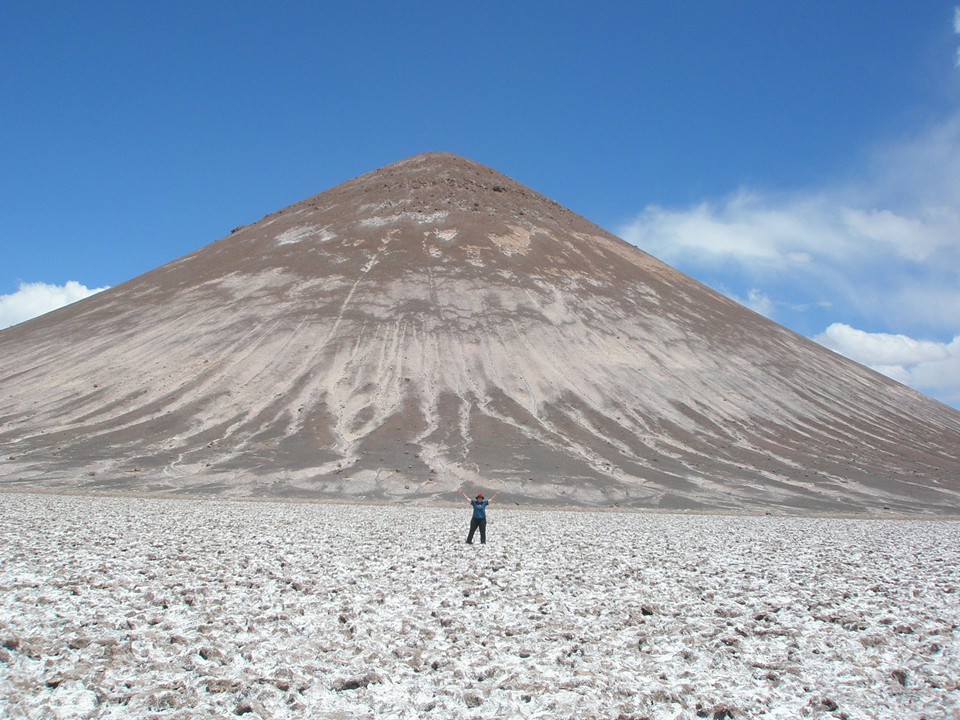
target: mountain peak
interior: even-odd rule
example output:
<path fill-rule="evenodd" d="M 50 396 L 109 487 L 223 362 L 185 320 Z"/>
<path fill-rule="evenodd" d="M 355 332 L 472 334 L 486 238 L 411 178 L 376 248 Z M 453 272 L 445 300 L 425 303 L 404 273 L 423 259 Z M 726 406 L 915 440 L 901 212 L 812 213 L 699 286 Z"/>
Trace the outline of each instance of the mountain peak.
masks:
<path fill-rule="evenodd" d="M 512 214 L 518 217 L 531 213 L 535 216 L 563 216 L 570 222 L 575 215 L 554 201 L 485 165 L 448 152 L 425 152 L 395 162 L 364 174 L 296 204 L 317 207 L 337 196 L 337 203 L 345 196 L 356 202 L 363 213 L 375 213 L 386 208 L 408 206 L 415 212 L 444 212 L 459 211 L 492 214 Z M 360 201 L 365 196 L 377 199 L 377 207 L 373 203 Z"/>

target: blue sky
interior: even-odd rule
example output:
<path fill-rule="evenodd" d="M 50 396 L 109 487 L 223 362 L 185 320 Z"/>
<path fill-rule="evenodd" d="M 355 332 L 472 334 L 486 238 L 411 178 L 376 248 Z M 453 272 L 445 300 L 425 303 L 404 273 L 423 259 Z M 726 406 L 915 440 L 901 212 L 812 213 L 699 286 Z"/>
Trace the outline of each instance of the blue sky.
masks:
<path fill-rule="evenodd" d="M 956 7 L 945 2 L 838 2 L 380 3 L 78 3 L 11 1 L 0 6 L 0 327 L 152 269 L 281 207 L 379 166 L 428 149 L 452 151 L 501 170 L 778 322 L 960 408 L 960 77 Z"/>

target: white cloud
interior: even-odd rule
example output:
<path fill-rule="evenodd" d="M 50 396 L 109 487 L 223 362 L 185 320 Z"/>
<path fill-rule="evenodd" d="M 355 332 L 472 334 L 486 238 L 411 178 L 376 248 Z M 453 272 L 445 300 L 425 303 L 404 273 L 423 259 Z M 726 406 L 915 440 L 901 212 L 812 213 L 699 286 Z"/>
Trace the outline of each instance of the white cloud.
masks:
<path fill-rule="evenodd" d="M 806 335 L 831 325 L 819 338 L 827 345 L 912 387 L 921 388 L 950 403 L 960 399 L 957 340 L 945 341 L 960 334 L 960 108 L 954 114 L 917 131 L 913 136 L 874 149 L 860 168 L 847 173 L 849 181 L 785 193 L 746 188 L 684 208 L 649 206 L 619 231 L 621 237 L 767 317 L 773 317 Z M 885 333 L 863 333 L 850 325 L 869 326 Z M 960 35 L 960 7 L 954 17 Z M 925 336 L 936 340 L 913 340 Z"/>
<path fill-rule="evenodd" d="M 874 323 L 885 322 L 892 329 L 922 328 L 928 333 L 952 335 L 960 329 L 960 116 L 960 112 L 898 144 L 877 148 L 856 182 L 783 194 L 742 188 L 728 196 L 683 208 L 648 207 L 618 232 L 623 238 L 688 273 L 745 295 L 750 288 L 770 298 L 767 307 L 779 305 L 816 307 L 829 304 Z"/>
<path fill-rule="evenodd" d="M 955 34 L 960 34 L 960 7 L 955 7 L 953 24 Z M 960 49 L 958 49 L 956 56 L 956 63 L 957 67 L 960 67 Z"/>
<path fill-rule="evenodd" d="M 954 238 L 951 233 L 960 227 L 960 220 L 955 214 L 943 208 L 928 208 L 923 211 L 923 217 L 904 217 L 886 209 L 865 210 L 857 208 L 845 208 L 841 210 L 844 228 L 854 240 L 872 242 L 886 247 L 887 251 L 911 261 L 922 262 L 934 255 L 938 249 L 949 246 Z"/>
<path fill-rule="evenodd" d="M 871 366 L 907 366 L 926 362 L 939 361 L 949 358 L 947 344 L 933 341 L 914 339 L 902 334 L 872 333 L 857 329 L 843 323 L 833 323 L 823 333 L 815 338 L 816 341 L 858 362 Z"/>
<path fill-rule="evenodd" d="M 20 283 L 17 292 L 0 296 L 0 329 L 23 322 L 99 292 L 108 288 L 106 287 L 90 289 L 76 281 L 67 281 L 63 286 L 39 282 L 31 283 Z"/>
<path fill-rule="evenodd" d="M 943 260 L 955 260 L 960 268 L 960 215 L 943 205 L 918 208 L 911 212 L 896 212 L 892 209 L 849 205 L 850 189 L 787 196 L 740 190 L 731 197 L 685 209 L 646 208 L 634 221 L 619 230 L 622 237 L 667 262 L 714 270 L 732 265 L 753 276 L 768 276 L 772 273 L 815 276 L 827 281 L 832 273 L 882 264 L 910 265 L 913 270 L 943 270 Z M 956 196 L 950 201 L 960 206 L 960 185 Z"/>
<path fill-rule="evenodd" d="M 813 339 L 826 347 L 884 374 L 899 382 L 930 393 L 948 402 L 960 402 L 960 334 L 948 343 L 915 339 L 902 334 L 874 333 L 863 331 L 842 323 L 834 323 Z"/>
<path fill-rule="evenodd" d="M 767 294 L 757 289 L 753 288 L 748 292 L 747 307 L 764 316 L 769 317 L 772 315 L 774 303 Z"/>
<path fill-rule="evenodd" d="M 758 289 L 752 288 L 748 291 L 746 299 L 740 296 L 723 288 L 719 288 L 719 291 L 736 302 L 752 310 L 757 313 L 769 318 L 773 317 L 776 303 L 765 293 Z"/>
<path fill-rule="evenodd" d="M 840 237 L 818 198 L 783 198 L 742 189 L 733 195 L 718 202 L 705 202 L 688 209 L 672 210 L 650 205 L 632 223 L 621 229 L 622 237 L 666 261 L 688 260 L 701 265 L 716 265 L 733 262 L 758 269 L 801 267 L 809 264 L 812 253 L 821 254 L 837 250 Z"/>

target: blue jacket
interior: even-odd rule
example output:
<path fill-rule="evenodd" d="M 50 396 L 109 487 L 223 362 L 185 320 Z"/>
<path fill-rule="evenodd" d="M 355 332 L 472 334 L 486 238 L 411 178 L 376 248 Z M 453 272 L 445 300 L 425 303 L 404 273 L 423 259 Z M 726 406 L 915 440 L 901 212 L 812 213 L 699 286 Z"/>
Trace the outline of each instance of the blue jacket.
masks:
<path fill-rule="evenodd" d="M 485 511 L 486 507 L 489 503 L 489 500 L 478 501 L 476 500 L 471 500 L 471 504 L 473 507 L 473 519 L 485 519 Z"/>

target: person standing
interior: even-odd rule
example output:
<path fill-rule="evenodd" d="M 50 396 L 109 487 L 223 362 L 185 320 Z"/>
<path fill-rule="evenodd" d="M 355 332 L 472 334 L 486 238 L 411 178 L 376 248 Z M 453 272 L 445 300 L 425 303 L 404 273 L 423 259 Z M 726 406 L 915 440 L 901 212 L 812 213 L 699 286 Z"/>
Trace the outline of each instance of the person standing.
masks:
<path fill-rule="evenodd" d="M 475 533 L 479 528 L 481 545 L 486 543 L 486 516 L 485 514 L 487 505 L 499 495 L 499 489 L 490 500 L 485 500 L 483 494 L 479 492 L 474 500 L 470 500 L 461 487 L 460 491 L 462 496 L 471 503 L 473 510 L 469 533 L 466 542 L 468 544 L 472 544 L 473 538 Z"/>

